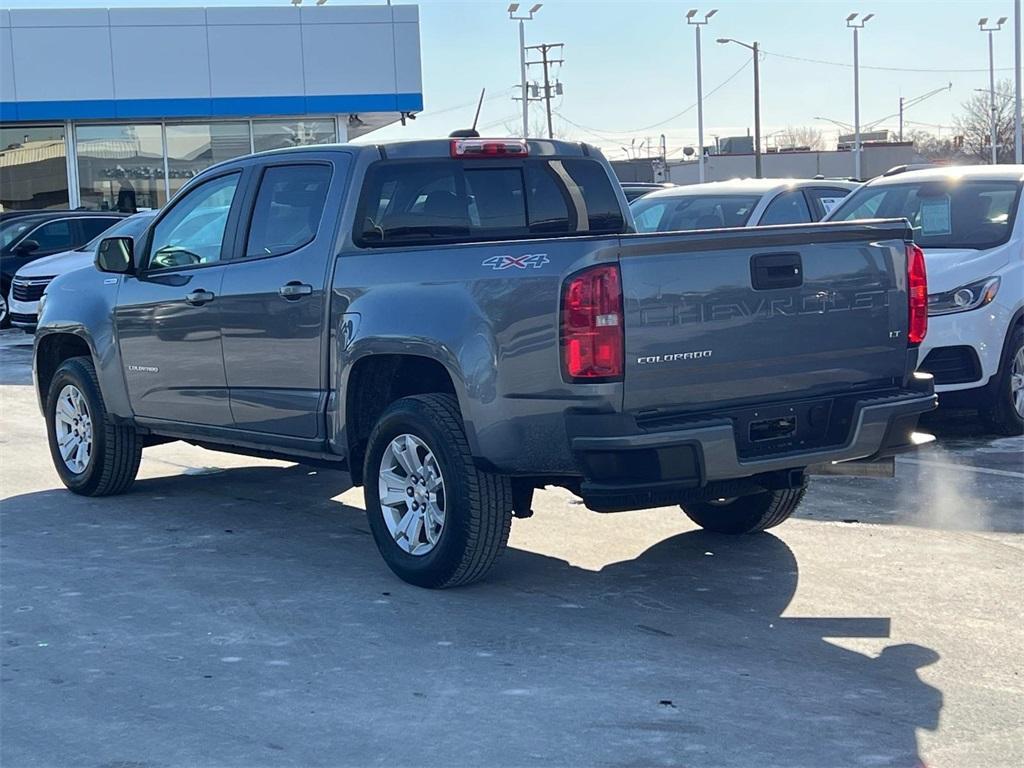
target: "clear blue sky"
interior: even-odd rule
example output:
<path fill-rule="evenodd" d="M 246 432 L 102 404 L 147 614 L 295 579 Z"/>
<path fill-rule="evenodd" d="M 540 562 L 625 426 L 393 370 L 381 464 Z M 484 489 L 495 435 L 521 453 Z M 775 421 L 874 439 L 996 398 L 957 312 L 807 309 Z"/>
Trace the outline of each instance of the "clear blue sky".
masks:
<path fill-rule="evenodd" d="M 843 20 L 850 11 L 876 12 L 861 37 L 862 122 L 867 123 L 897 111 L 900 95 L 912 98 L 952 82 L 952 90 L 938 95 L 907 112 L 908 121 L 947 126 L 973 88 L 988 88 L 987 41 L 976 25 L 979 16 L 1010 16 L 1010 21 L 996 37 L 997 78 L 1013 78 L 1012 0 L 870 0 L 864 3 L 841 0 L 789 1 L 707 0 L 549 0 L 527 26 L 527 43 L 563 42 L 566 61 L 558 73 L 566 91 L 557 104 L 556 128 L 571 137 L 590 140 L 621 156 L 617 146 L 666 133 L 670 151 L 696 142 L 696 109 L 656 126 L 695 102 L 694 32 L 684 22 L 687 8 L 719 9 L 704 34 L 705 137 L 743 134 L 752 126 L 752 73 L 749 65 L 713 95 L 709 92 L 750 61 L 749 51 L 734 45 L 715 45 L 717 36 L 759 41 L 766 54 L 761 61 L 763 133 L 790 126 L 816 125 L 832 136 L 838 129 L 812 118 L 823 116 L 849 123 L 853 121 L 852 40 Z M 381 138 L 439 135 L 469 124 L 480 88 L 486 87 L 488 96 L 480 122 L 491 133 L 502 134 L 520 120 L 510 90 L 519 81 L 517 25 L 506 18 L 507 3 L 487 0 L 420 0 L 425 113 L 407 127 L 392 126 L 374 135 Z M 155 5 L 288 5 L 285 0 L 0 0 L 0 7 L 133 7 Z M 383 4 L 383 0 L 327 0 L 331 4 Z M 776 54 L 840 63 L 844 66 L 787 59 Z M 931 71 L 867 69 L 872 66 Z M 895 128 L 895 118 L 880 127 Z"/>

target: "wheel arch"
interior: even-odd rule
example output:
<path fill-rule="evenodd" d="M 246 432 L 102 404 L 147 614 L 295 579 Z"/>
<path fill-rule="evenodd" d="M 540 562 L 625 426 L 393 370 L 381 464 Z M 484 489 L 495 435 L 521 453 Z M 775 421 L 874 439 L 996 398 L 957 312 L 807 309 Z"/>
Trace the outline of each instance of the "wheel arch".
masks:
<path fill-rule="evenodd" d="M 40 408 L 44 408 L 51 381 L 62 363 L 73 357 L 89 357 L 95 364 L 96 358 L 95 349 L 90 338 L 83 331 L 61 330 L 63 331 L 46 333 L 36 338 L 33 360 L 33 372 L 37 396 Z"/>
<path fill-rule="evenodd" d="M 388 351 L 363 354 L 354 359 L 347 368 L 343 387 L 344 401 L 341 407 L 342 439 L 354 485 L 362 485 L 362 465 L 369 436 L 379 417 L 390 404 L 401 398 L 413 395 L 440 393 L 451 394 L 462 404 L 464 395 L 457 383 L 462 380 L 447 365 L 435 356 L 418 353 Z"/>

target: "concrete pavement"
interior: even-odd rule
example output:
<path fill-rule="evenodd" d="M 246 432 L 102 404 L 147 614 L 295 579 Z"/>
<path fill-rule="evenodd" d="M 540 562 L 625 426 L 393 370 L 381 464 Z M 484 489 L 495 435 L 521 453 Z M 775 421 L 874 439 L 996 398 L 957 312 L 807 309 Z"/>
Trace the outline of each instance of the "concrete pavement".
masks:
<path fill-rule="evenodd" d="M 603 516 L 591 513 L 560 489 L 539 494 L 534 518 L 514 521 L 511 547 L 486 583 L 435 593 L 406 586 L 388 572 L 370 539 L 360 496 L 339 473 L 215 453 L 177 443 L 146 450 L 137 486 L 126 496 L 92 500 L 63 491 L 52 467 L 28 378 L 26 338 L 3 333 L 0 344 L 0 588 L 2 611 L 0 761 L 5 766 L 501 766 L 915 766 L 1013 767 L 1024 763 L 1022 586 L 1024 573 L 1022 440 L 978 436 L 972 418 L 940 420 L 941 445 L 901 462 L 896 480 L 817 479 L 800 515 L 768 534 L 734 539 L 703 534 L 675 508 Z"/>

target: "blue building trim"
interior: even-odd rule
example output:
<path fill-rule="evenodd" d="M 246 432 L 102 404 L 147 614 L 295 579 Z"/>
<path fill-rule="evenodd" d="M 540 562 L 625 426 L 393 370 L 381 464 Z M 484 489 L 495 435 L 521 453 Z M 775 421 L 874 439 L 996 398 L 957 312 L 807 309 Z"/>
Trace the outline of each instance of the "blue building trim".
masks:
<path fill-rule="evenodd" d="M 75 120 L 156 120 L 172 118 L 252 118 L 264 116 L 339 113 L 423 111 L 423 97 L 421 93 L 393 93 L 389 94 L 354 94 L 298 96 L 138 99 L 35 101 L 0 101 L 0 122 L 27 122 Z"/>

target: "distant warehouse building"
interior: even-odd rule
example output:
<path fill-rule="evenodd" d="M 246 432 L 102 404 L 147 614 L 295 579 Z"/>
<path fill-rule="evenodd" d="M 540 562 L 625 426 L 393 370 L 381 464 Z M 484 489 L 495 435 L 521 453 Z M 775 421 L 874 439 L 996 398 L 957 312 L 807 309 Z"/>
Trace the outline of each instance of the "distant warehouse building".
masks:
<path fill-rule="evenodd" d="M 418 12 L 415 5 L 282 7 L 251 7 L 0 10 L 0 210 L 35 208 L 79 208 L 132 210 L 162 206 L 180 186 L 209 165 L 245 153 L 288 146 L 345 141 L 423 110 Z"/>

